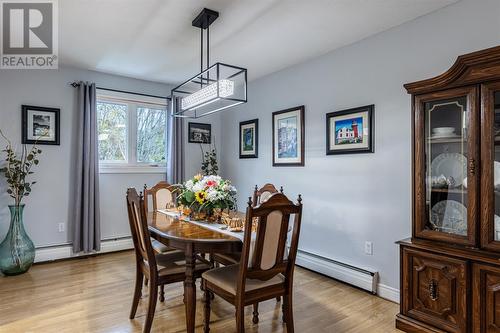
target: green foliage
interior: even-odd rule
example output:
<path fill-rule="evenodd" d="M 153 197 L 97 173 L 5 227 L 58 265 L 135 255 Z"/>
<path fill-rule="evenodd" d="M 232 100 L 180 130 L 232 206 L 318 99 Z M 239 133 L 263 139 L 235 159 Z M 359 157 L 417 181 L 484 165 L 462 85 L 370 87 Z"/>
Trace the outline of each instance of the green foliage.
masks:
<path fill-rule="evenodd" d="M 165 163 L 166 141 L 165 129 L 166 127 L 166 114 L 165 110 L 149 108 L 137 108 L 137 162 L 158 163 Z"/>
<path fill-rule="evenodd" d="M 211 175 L 218 175 L 219 168 L 218 165 L 217 156 L 217 152 L 215 146 L 211 147 L 210 151 L 204 152 L 203 149 L 202 145 L 200 143 L 200 147 L 202 152 L 202 163 L 201 168 L 202 174 L 206 176 Z"/>
<path fill-rule="evenodd" d="M 126 161 L 127 153 L 127 105 L 101 102 L 97 102 L 97 116 L 99 148 L 99 160 L 104 161 Z"/>
<path fill-rule="evenodd" d="M 20 205 L 24 197 L 29 196 L 32 191 L 32 187 L 37 181 L 27 181 L 28 176 L 33 174 L 32 167 L 38 165 L 39 161 L 38 156 L 43 152 L 38 148 L 37 148 L 35 143 L 29 151 L 26 145 L 22 145 L 22 149 L 21 156 L 18 156 L 17 152 L 13 149 L 11 142 L 5 137 L 0 129 L 0 135 L 6 140 L 7 144 L 6 148 L 2 150 L 6 156 L 5 160 L 6 164 L 4 167 L 0 168 L 0 174 L 4 174 L 6 178 L 8 186 L 7 192 L 15 201 L 16 206 Z"/>

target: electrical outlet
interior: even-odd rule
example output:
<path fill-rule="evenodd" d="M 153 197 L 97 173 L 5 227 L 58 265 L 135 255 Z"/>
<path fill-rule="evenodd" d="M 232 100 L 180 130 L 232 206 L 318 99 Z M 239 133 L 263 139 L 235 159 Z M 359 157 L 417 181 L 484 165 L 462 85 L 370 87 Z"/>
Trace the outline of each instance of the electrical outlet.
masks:
<path fill-rule="evenodd" d="M 369 241 L 366 241 L 365 244 L 365 254 L 368 255 L 373 255 L 373 243 Z"/>
<path fill-rule="evenodd" d="M 59 223 L 58 226 L 58 231 L 60 232 L 64 232 L 65 230 L 65 223 Z"/>

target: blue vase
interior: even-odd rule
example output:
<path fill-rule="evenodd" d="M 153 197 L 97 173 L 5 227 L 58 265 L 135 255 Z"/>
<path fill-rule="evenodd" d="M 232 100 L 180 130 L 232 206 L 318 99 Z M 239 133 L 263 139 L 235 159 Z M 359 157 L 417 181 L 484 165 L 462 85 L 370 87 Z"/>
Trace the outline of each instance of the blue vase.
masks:
<path fill-rule="evenodd" d="M 0 245 L 0 271 L 5 275 L 17 275 L 27 272 L 33 263 L 35 256 L 35 248 L 33 243 L 25 231 L 23 223 L 23 216 L 24 204 L 18 205 L 9 205 L 9 208 L 11 216 L 10 226 L 7 235 Z"/>

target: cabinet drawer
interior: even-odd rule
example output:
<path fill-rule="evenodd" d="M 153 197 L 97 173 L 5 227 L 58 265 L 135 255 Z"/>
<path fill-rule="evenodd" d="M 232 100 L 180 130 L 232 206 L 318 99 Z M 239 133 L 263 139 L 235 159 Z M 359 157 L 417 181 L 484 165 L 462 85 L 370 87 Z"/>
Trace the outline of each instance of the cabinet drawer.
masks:
<path fill-rule="evenodd" d="M 443 330 L 450 332 L 467 332 L 467 308 L 468 262 L 435 254 L 413 250 L 408 248 L 403 248 L 402 257 L 402 263 L 403 282 L 402 290 L 404 294 L 402 308 L 405 315 Z"/>
<path fill-rule="evenodd" d="M 474 332 L 481 333 L 500 333 L 500 268 L 483 265 L 474 265 L 473 274 L 473 292 Z"/>

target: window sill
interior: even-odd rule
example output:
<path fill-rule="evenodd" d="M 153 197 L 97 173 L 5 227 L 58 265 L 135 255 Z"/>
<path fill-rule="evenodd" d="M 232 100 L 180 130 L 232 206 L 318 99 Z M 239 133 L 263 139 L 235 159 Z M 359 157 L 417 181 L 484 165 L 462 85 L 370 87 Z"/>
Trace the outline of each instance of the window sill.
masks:
<path fill-rule="evenodd" d="M 162 166 L 158 167 L 152 166 L 99 166 L 99 174 L 166 174 L 166 167 Z"/>

